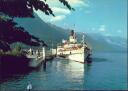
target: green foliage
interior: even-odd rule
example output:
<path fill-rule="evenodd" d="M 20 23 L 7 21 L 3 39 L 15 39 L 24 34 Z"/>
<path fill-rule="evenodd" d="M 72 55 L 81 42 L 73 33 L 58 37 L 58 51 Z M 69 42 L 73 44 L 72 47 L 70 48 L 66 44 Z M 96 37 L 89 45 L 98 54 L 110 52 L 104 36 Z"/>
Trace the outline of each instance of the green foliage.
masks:
<path fill-rule="evenodd" d="M 19 45 L 18 44 L 15 48 L 10 51 L 9 51 L 4 54 L 8 55 L 17 56 L 22 56 L 23 54 L 22 49 L 21 51 L 21 46 Z"/>
<path fill-rule="evenodd" d="M 40 10 L 46 14 L 47 15 L 52 15 L 54 16 L 53 12 L 47 3 L 47 0 L 41 1 L 43 0 L 0 0 L 0 12 L 4 12 L 3 13 L 10 16 L 11 17 L 34 17 L 33 15 L 33 11 L 36 10 Z M 70 10 L 74 10 L 68 3 L 66 0 L 57 0 L 60 2 Z"/>
<path fill-rule="evenodd" d="M 4 54 L 3 50 L 0 50 L 0 56 L 3 55 L 4 55 Z"/>
<path fill-rule="evenodd" d="M 18 52 L 21 52 L 21 46 L 19 45 L 18 44 L 14 50 Z"/>
<path fill-rule="evenodd" d="M 70 6 L 66 0 L 59 0 L 62 4 L 63 2 L 63 6 L 64 5 L 70 10 L 76 10 Z"/>
<path fill-rule="evenodd" d="M 21 50 L 21 46 L 20 45 L 16 45 L 16 47 L 11 50 L 10 50 L 6 52 L 5 52 L 2 50 L 0 50 L 0 56 L 4 55 L 17 56 L 25 56 L 24 52 Z"/>

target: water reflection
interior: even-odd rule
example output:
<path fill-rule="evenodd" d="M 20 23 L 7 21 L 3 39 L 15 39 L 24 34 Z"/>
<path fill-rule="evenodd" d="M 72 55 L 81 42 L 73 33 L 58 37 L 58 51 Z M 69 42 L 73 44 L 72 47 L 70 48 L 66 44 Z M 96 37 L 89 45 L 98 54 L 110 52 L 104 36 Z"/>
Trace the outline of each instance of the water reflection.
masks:
<path fill-rule="evenodd" d="M 127 67 L 126 63 L 127 63 L 125 56 L 121 56 L 120 58 L 120 54 L 113 54 L 109 56 L 104 55 L 102 54 L 98 55 L 100 56 L 96 56 L 92 58 L 92 64 L 82 64 L 74 61 L 62 59 L 55 59 L 46 63 L 46 67 L 45 70 L 43 64 L 38 68 L 25 73 L 17 74 L 13 74 L 13 77 L 5 77 L 6 81 L 0 83 L 0 88 L 2 88 L 2 91 L 5 89 L 8 90 L 25 90 L 28 84 L 27 83 L 27 82 L 31 82 L 33 87 L 33 90 L 83 90 L 87 89 L 90 90 L 101 89 L 105 89 L 110 88 L 115 89 L 120 88 L 118 89 L 126 88 L 126 73 L 127 73 L 125 68 Z M 1 78 L 0 81 L 2 80 Z"/>
<path fill-rule="evenodd" d="M 6 83 L 1 83 L 3 88 L 8 88 L 17 89 L 22 90 L 20 89 L 25 89 L 26 86 L 28 81 L 31 82 L 34 88 L 34 90 L 41 90 L 46 88 L 46 90 L 49 89 L 54 89 L 54 90 L 58 89 L 62 89 L 69 88 L 69 91 L 71 87 L 72 88 L 77 89 L 84 88 L 85 80 L 85 71 L 87 71 L 89 70 L 91 66 L 77 62 L 69 60 L 61 59 L 54 59 L 53 62 L 50 61 L 44 64 L 42 64 L 36 69 L 32 69 L 28 71 L 21 73 L 23 72 L 18 73 L 14 73 L 10 75 L 11 74 L 6 74 L 6 76 L 3 76 L 1 80 L 0 78 L 0 82 L 6 82 Z M 20 87 L 21 88 L 16 88 L 16 87 Z M 7 85 L 5 86 L 4 84 L 5 84 Z M 14 87 L 11 86 L 15 85 L 14 86 Z"/>
<path fill-rule="evenodd" d="M 85 65 L 84 64 L 73 61 L 68 60 L 70 61 L 69 62 L 65 67 L 65 74 L 69 80 L 70 79 L 72 81 L 82 81 L 82 80 L 84 76 L 84 70 L 85 72 L 84 67 Z M 76 80 L 73 80 L 74 79 Z"/>
<path fill-rule="evenodd" d="M 58 68 L 56 68 L 59 74 L 63 74 L 63 77 L 61 78 L 65 78 L 62 80 L 65 80 L 66 83 L 64 85 L 66 84 L 67 88 L 71 83 L 72 85 L 73 86 L 68 88 L 74 88 L 76 90 L 81 88 L 82 90 L 85 86 L 86 81 L 85 83 L 85 78 L 86 72 L 88 72 L 91 68 L 91 64 L 84 64 L 77 62 L 69 60 L 65 60 L 61 59 L 60 61 L 56 62 L 56 67 Z"/>

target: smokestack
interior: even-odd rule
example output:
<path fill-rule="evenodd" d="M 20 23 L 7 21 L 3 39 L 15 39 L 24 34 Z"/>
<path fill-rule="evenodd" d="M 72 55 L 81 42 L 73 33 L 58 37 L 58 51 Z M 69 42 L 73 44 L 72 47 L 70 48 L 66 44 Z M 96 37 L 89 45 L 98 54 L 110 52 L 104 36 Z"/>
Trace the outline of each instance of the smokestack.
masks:
<path fill-rule="evenodd" d="M 74 36 L 74 30 L 71 30 L 71 36 Z"/>

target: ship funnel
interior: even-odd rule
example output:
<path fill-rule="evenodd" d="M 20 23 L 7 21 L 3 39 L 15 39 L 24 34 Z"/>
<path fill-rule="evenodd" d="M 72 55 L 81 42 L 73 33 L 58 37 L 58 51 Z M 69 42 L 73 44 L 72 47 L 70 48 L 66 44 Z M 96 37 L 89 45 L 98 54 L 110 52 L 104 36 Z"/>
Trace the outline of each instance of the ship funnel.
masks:
<path fill-rule="evenodd" d="M 74 30 L 71 30 L 71 34 L 69 35 L 74 36 L 75 35 Z"/>
<path fill-rule="evenodd" d="M 74 31 L 75 30 L 71 30 L 71 33 L 69 38 L 69 42 L 74 43 L 76 43 L 77 42 L 76 35 Z"/>

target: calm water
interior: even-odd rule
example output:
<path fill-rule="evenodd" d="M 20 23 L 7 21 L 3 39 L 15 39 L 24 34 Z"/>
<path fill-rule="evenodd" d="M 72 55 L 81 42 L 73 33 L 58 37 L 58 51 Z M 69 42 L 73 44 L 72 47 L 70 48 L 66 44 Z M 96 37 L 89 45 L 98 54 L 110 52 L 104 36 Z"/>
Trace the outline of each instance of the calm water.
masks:
<path fill-rule="evenodd" d="M 45 70 L 42 65 L 40 68 L 24 74 L 16 74 L 12 77 L 8 77 L 3 79 L 3 81 L 1 81 L 0 86 L 1 91 L 8 90 L 25 90 L 28 83 L 29 82 L 31 82 L 34 90 L 63 90 L 71 90 L 69 89 L 76 90 L 81 90 L 86 89 L 90 90 L 103 89 L 107 90 L 112 89 L 122 90 L 127 89 L 127 56 L 125 53 L 119 54 L 121 53 L 94 53 L 92 62 L 93 61 L 91 65 L 82 64 L 77 62 L 61 59 L 53 59 L 55 60 L 51 62 L 47 62 L 47 67 Z"/>

